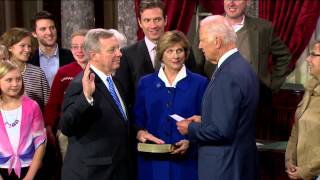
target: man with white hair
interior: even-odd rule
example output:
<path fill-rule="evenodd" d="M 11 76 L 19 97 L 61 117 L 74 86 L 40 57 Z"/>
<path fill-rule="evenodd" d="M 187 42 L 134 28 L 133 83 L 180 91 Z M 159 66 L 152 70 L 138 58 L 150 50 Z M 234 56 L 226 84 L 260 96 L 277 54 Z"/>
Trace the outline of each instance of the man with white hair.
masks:
<path fill-rule="evenodd" d="M 217 64 L 217 68 L 205 92 L 202 102 L 201 116 L 195 116 L 176 123 L 181 134 L 188 134 L 189 140 L 199 143 L 199 155 L 198 163 L 199 179 L 204 180 L 252 180 L 259 179 L 258 174 L 257 155 L 253 117 L 258 101 L 259 82 L 255 72 L 252 69 L 249 64 L 240 54 L 236 46 L 236 35 L 232 28 L 224 16 L 210 16 L 201 21 L 199 34 L 200 38 L 199 48 L 204 52 L 207 60 L 213 64 Z"/>
<path fill-rule="evenodd" d="M 129 122 L 128 115 L 123 96 L 123 89 L 119 82 L 112 75 L 119 67 L 121 54 L 118 41 L 113 32 L 103 29 L 90 29 L 85 37 L 84 44 L 84 49 L 85 59 L 89 61 L 83 73 L 79 74 L 71 83 L 68 88 L 64 97 L 64 102 L 62 108 L 63 113 L 60 122 L 61 132 L 68 137 L 68 146 L 62 170 L 62 180 L 126 180 L 131 179 L 130 170 L 131 159 L 130 154 L 129 131 L 133 131 L 137 136 L 138 140 L 144 142 L 148 140 L 157 143 L 163 143 L 163 141 L 156 138 L 144 130 L 141 130 L 135 127 Z"/>

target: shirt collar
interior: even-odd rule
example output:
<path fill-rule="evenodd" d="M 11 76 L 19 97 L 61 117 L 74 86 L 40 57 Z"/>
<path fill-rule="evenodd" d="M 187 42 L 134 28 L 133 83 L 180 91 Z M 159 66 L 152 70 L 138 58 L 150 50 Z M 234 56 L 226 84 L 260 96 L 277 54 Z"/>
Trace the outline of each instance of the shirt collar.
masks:
<path fill-rule="evenodd" d="M 239 50 L 236 48 L 234 48 L 228 51 L 222 56 L 221 57 L 218 62 L 218 69 L 224 61 L 233 54 Z"/>
<path fill-rule="evenodd" d="M 235 32 L 237 32 L 244 26 L 245 16 L 244 14 L 243 17 L 243 18 L 241 22 L 233 25 L 232 26 Z"/>
<path fill-rule="evenodd" d="M 185 65 L 183 65 L 172 84 L 171 86 L 164 72 L 163 68 L 165 68 L 165 66 L 164 66 L 159 70 L 158 77 L 164 82 L 166 87 L 171 87 L 176 88 L 177 83 L 181 80 L 185 78 L 187 76 L 186 72 L 186 68 Z"/>
<path fill-rule="evenodd" d="M 58 56 L 58 44 L 56 44 L 55 50 L 53 55 L 50 57 L 54 56 Z M 39 56 L 46 56 L 43 51 L 39 48 Z"/>
<path fill-rule="evenodd" d="M 90 63 L 90 68 L 95 72 L 102 81 L 106 84 L 107 77 L 111 77 L 111 75 L 107 75 L 101 71 L 91 64 Z"/>
<path fill-rule="evenodd" d="M 154 43 L 145 36 L 145 39 L 144 37 L 146 45 L 149 53 L 150 55 L 150 53 L 156 46 L 156 44 Z"/>

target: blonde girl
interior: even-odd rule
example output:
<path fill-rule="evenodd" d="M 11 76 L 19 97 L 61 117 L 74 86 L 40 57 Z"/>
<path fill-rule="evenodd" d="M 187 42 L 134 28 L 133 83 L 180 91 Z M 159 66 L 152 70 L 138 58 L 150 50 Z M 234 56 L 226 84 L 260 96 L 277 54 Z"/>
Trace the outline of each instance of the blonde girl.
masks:
<path fill-rule="evenodd" d="M 1 139 L 0 144 L 0 172 L 1 176 L 0 179 L 8 180 L 19 179 L 28 180 L 34 179 L 41 164 L 45 149 L 46 135 L 43 118 L 38 104 L 33 100 L 23 95 L 24 91 L 22 76 L 20 71 L 17 65 L 9 61 L 0 61 L 0 111 L 1 109 L 0 118 L 0 135 Z"/>

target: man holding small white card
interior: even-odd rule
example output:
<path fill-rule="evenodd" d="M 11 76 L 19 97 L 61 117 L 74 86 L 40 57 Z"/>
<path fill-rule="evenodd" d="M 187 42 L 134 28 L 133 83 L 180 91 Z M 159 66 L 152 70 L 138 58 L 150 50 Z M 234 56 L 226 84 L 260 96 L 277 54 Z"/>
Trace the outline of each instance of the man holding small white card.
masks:
<path fill-rule="evenodd" d="M 257 160 L 257 151 L 255 141 L 255 133 L 253 117 L 258 101 L 258 91 L 259 87 L 258 78 L 250 66 L 240 54 L 235 44 L 236 40 L 236 34 L 223 16 L 210 16 L 202 20 L 200 24 L 200 42 L 199 46 L 205 54 L 207 60 L 214 64 L 218 64 L 216 72 L 213 75 L 203 97 L 202 103 L 201 116 L 196 116 L 177 122 L 177 127 L 181 134 L 188 135 L 189 140 L 199 143 L 198 170 L 200 180 L 254 180 L 259 179 Z"/>

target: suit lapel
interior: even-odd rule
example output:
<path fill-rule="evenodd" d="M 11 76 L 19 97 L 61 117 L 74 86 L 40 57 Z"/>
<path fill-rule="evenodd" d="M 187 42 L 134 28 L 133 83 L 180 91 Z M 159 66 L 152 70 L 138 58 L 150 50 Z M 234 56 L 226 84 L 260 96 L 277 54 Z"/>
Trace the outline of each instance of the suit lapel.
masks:
<path fill-rule="evenodd" d="M 246 16 L 245 19 L 244 28 L 246 28 L 248 32 L 249 36 L 249 47 L 251 55 L 253 59 L 251 61 L 253 62 L 251 62 L 254 68 L 254 69 L 258 70 L 259 62 L 259 50 L 256 48 L 259 47 L 259 35 L 258 26 L 250 17 Z"/>
<path fill-rule="evenodd" d="M 40 60 L 39 53 L 39 49 L 38 47 L 34 53 L 34 55 L 32 59 L 33 60 L 33 64 L 36 66 L 40 66 Z"/>
<path fill-rule="evenodd" d="M 230 60 L 234 58 L 237 58 L 237 56 L 240 56 L 240 52 L 238 51 L 236 52 L 230 56 L 221 64 L 219 68 L 218 69 L 218 65 L 216 71 L 214 72 L 212 77 L 209 83 L 205 92 L 204 97 L 206 96 L 207 92 L 207 91 L 211 91 L 211 89 L 212 89 L 217 78 L 221 75 L 221 71 L 228 66 L 229 63 L 231 63 Z"/>
<path fill-rule="evenodd" d="M 59 67 L 60 67 L 66 64 L 66 61 L 65 63 L 66 59 L 65 55 L 62 49 L 58 47 L 59 59 Z"/>
<path fill-rule="evenodd" d="M 143 63 L 145 67 L 143 68 L 147 71 L 145 72 L 154 72 L 153 64 L 152 64 L 151 60 L 146 44 L 144 40 L 141 40 L 139 43 L 139 48 L 138 46 L 140 57 L 137 58 L 143 57 L 143 59 L 144 63 Z"/>
<path fill-rule="evenodd" d="M 99 76 L 95 74 L 95 81 L 96 91 L 99 91 L 107 101 L 108 102 L 110 103 L 115 112 L 117 112 L 118 116 L 122 119 L 123 119 L 122 115 L 115 102 L 108 89 L 102 81 Z"/>

